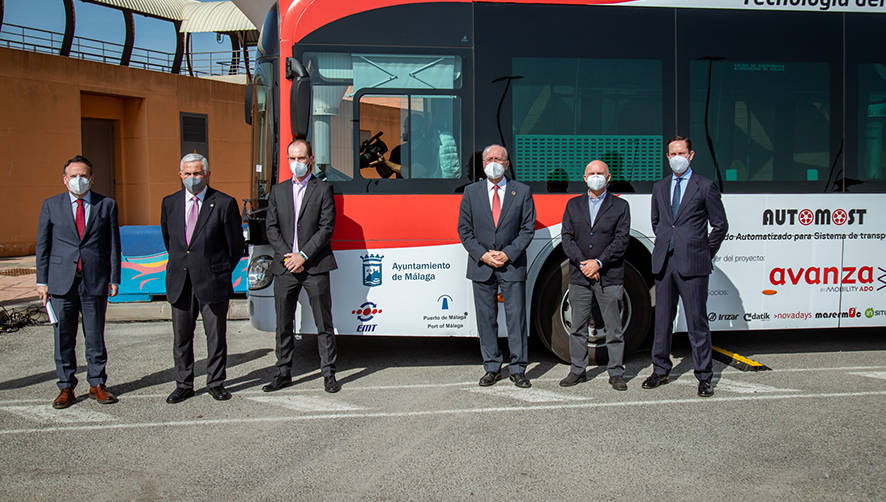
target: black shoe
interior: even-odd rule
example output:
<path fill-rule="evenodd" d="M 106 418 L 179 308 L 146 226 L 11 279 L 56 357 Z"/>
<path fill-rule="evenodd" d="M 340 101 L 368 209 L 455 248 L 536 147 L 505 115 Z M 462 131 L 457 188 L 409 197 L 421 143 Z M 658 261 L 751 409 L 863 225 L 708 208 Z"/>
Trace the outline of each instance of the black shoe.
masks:
<path fill-rule="evenodd" d="M 531 384 L 529 380 L 524 373 L 517 373 L 515 374 L 511 374 L 509 378 L 517 387 L 524 388 L 530 388 Z"/>
<path fill-rule="evenodd" d="M 230 392 L 225 389 L 223 385 L 218 385 L 220 386 L 209 387 L 208 392 L 214 399 L 220 401 L 229 400 L 232 396 Z"/>
<path fill-rule="evenodd" d="M 713 388 L 711 383 L 707 381 L 700 381 L 698 385 L 698 395 L 702 397 L 709 397 L 713 396 L 714 392 Z"/>
<path fill-rule="evenodd" d="M 625 381 L 622 376 L 610 376 L 609 380 L 609 384 L 611 385 L 614 390 L 621 391 L 627 391 L 627 385 Z"/>
<path fill-rule="evenodd" d="M 587 380 L 587 376 L 586 372 L 579 374 L 569 372 L 569 374 L 559 382 L 559 386 L 564 387 L 568 387 L 573 386 L 579 383 L 586 382 Z"/>
<path fill-rule="evenodd" d="M 324 376 L 324 390 L 329 393 L 336 393 L 341 389 L 341 385 L 337 381 L 334 375 Z"/>
<path fill-rule="evenodd" d="M 654 373 L 642 382 L 642 389 L 653 389 L 661 385 L 667 384 L 669 380 L 667 375 L 658 375 Z"/>
<path fill-rule="evenodd" d="M 166 402 L 170 404 L 174 404 L 179 403 L 189 398 L 194 396 L 194 389 L 178 387 L 167 397 Z"/>
<path fill-rule="evenodd" d="M 479 385 L 484 387 L 488 386 L 492 386 L 496 382 L 502 378 L 502 376 L 500 372 L 487 371 L 481 379 L 480 378 Z"/>
<path fill-rule="evenodd" d="M 291 377 L 287 377 L 276 375 L 269 384 L 264 385 L 262 388 L 262 392 L 271 392 L 279 390 L 291 384 Z"/>

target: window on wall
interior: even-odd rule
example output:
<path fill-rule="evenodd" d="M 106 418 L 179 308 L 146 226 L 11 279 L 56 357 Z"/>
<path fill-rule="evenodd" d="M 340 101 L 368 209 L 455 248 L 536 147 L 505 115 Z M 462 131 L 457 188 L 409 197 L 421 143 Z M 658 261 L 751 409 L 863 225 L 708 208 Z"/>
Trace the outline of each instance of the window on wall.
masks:
<path fill-rule="evenodd" d="M 690 65 L 690 135 L 694 141 L 698 158 L 695 164 L 712 171 L 718 166 L 723 182 L 826 182 L 830 173 L 832 158 L 830 150 L 831 120 L 830 64 L 826 63 L 763 61 L 725 61 L 708 59 L 692 61 Z M 709 139 L 714 148 L 711 152 L 708 147 L 698 148 Z"/>
<path fill-rule="evenodd" d="M 658 180 L 661 175 L 663 145 L 662 128 L 662 66 L 660 60 L 627 59 L 542 58 L 513 58 L 513 74 L 523 77 L 513 81 L 512 123 L 515 146 L 511 155 L 517 170 L 518 179 L 529 181 L 582 181 L 585 165 L 592 159 L 602 159 L 609 165 L 613 180 L 624 181 Z"/>

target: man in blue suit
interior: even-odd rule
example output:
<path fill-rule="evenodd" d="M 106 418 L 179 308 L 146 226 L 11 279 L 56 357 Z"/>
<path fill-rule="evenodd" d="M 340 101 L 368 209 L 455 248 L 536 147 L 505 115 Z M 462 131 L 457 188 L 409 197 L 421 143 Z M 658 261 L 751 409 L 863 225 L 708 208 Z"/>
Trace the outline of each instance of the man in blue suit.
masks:
<path fill-rule="evenodd" d="M 74 388 L 77 384 L 75 348 L 78 320 L 81 315 L 85 340 L 87 367 L 87 380 L 90 386 L 89 397 L 105 405 L 118 401 L 106 387 L 106 371 L 107 353 L 104 341 L 104 327 L 108 296 L 116 296 L 120 280 L 121 254 L 117 206 L 115 201 L 90 190 L 93 182 L 92 163 L 84 156 L 75 156 L 65 163 L 63 180 L 68 191 L 46 199 L 43 203 L 39 219 L 36 245 L 37 291 L 43 303 L 49 301 L 58 319 L 54 327 L 55 362 L 60 392 L 52 406 L 57 409 L 67 408 L 75 402 Z"/>
<path fill-rule="evenodd" d="M 648 390 L 667 383 L 672 365 L 670 354 L 673 325 L 678 296 L 683 300 L 695 374 L 698 381 L 698 395 L 704 397 L 712 396 L 712 346 L 706 308 L 709 277 L 713 269 L 712 261 L 728 230 L 727 220 L 719 189 L 712 181 L 694 172 L 689 165 L 695 156 L 690 139 L 678 135 L 668 140 L 667 157 L 673 174 L 655 183 L 652 194 L 651 221 L 655 239 L 652 260 L 652 271 L 655 276 L 655 322 L 652 352 L 653 374 L 643 382 L 642 387 Z"/>
<path fill-rule="evenodd" d="M 461 201 L 458 228 L 459 237 L 468 254 L 467 278 L 472 280 L 477 322 L 485 373 L 479 383 L 482 387 L 493 385 L 501 376 L 502 355 L 498 347 L 497 296 L 499 289 L 503 295 L 510 353 L 509 371 L 511 380 L 520 388 L 532 387 L 525 374 L 528 358 L 525 304 L 526 250 L 535 232 L 535 209 L 530 189 L 527 185 L 505 178 L 505 172 L 509 163 L 507 150 L 499 145 L 490 145 L 484 149 L 482 156 L 486 180 L 476 182 L 466 187 Z"/>

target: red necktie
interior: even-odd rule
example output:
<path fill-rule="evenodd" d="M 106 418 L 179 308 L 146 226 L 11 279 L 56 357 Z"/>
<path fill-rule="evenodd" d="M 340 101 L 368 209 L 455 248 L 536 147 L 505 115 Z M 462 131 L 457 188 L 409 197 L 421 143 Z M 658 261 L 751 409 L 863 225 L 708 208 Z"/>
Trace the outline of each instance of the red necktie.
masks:
<path fill-rule="evenodd" d="M 501 212 L 501 203 L 500 198 L 498 194 L 499 186 L 494 184 L 494 191 L 492 199 L 492 216 L 494 224 L 497 228 Z"/>
<path fill-rule="evenodd" d="M 84 203 L 83 199 L 76 199 L 77 205 L 75 220 L 76 225 L 79 237 L 82 240 L 85 230 L 85 212 Z M 82 260 L 78 258 L 78 263 L 77 268 L 78 272 L 82 272 Z"/>

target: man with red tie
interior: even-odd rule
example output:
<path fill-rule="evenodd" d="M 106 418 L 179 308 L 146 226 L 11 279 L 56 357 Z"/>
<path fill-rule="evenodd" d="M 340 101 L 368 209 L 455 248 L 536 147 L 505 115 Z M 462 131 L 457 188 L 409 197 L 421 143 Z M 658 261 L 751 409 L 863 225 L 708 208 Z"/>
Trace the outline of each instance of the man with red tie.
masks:
<path fill-rule="evenodd" d="M 172 308 L 176 389 L 166 399 L 172 405 L 194 396 L 194 364 L 193 341 L 198 314 L 202 315 L 204 329 L 207 339 L 207 391 L 215 400 L 227 400 L 232 396 L 224 387 L 227 351 L 226 336 L 226 318 L 233 291 L 231 276 L 244 251 L 244 242 L 241 217 L 235 199 L 209 186 L 210 174 L 208 160 L 199 153 L 184 155 L 180 163 L 180 173 L 183 189 L 164 198 L 162 203 L 161 230 L 165 246 L 169 255 L 166 271 L 166 294 Z"/>
<path fill-rule="evenodd" d="M 75 156 L 65 163 L 63 181 L 68 191 L 46 199 L 43 203 L 39 219 L 36 245 L 37 293 L 44 303 L 49 302 L 58 319 L 54 327 L 55 363 L 60 393 L 53 403 L 54 408 L 63 410 L 76 402 L 74 390 L 77 383 L 75 345 L 79 317 L 82 317 L 87 365 L 87 380 L 90 385 L 89 397 L 103 404 L 116 403 L 117 399 L 106 387 L 106 371 L 107 353 L 104 341 L 104 325 L 108 296 L 116 296 L 120 279 L 121 255 L 117 205 L 115 201 L 90 190 L 93 182 L 92 163 L 84 156 Z"/>
<path fill-rule="evenodd" d="M 528 358 L 525 304 L 526 250 L 534 234 L 535 226 L 535 209 L 530 189 L 526 184 L 507 179 L 505 175 L 509 162 L 507 150 L 501 145 L 490 145 L 483 150 L 482 157 L 486 179 L 467 186 L 461 200 L 458 227 L 459 238 L 468 253 L 467 278 L 473 280 L 473 293 L 484 368 L 486 372 L 479 382 L 479 386 L 490 386 L 501 378 L 502 355 L 498 347 L 498 306 L 497 295 L 500 290 L 503 297 L 510 355 L 509 378 L 518 387 L 527 388 L 532 386 L 525 374 Z"/>

